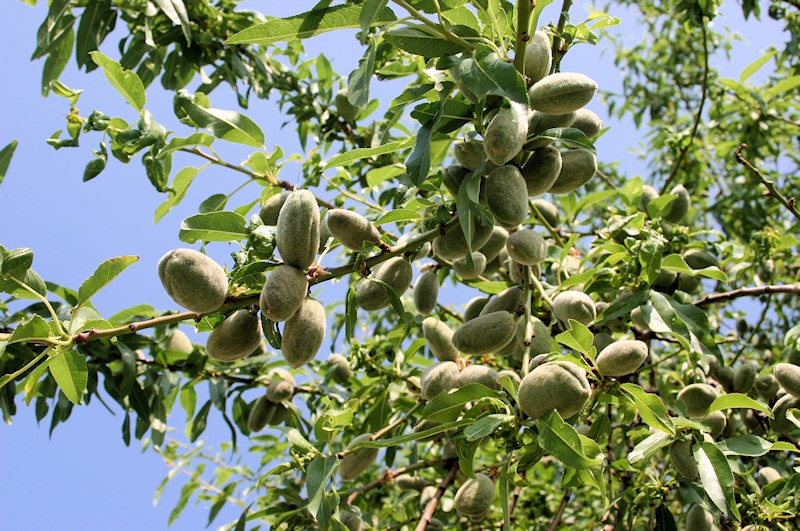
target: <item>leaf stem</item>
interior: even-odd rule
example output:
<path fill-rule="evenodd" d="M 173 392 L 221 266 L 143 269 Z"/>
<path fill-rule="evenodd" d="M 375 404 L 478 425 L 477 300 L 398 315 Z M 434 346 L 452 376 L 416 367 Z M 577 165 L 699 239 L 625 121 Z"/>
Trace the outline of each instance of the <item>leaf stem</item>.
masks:
<path fill-rule="evenodd" d="M 744 166 L 754 174 L 767 189 L 766 195 L 774 197 L 797 219 L 800 220 L 800 213 L 796 207 L 796 201 L 794 197 L 786 198 L 774 185 L 773 181 L 764 177 L 762 173 L 749 161 L 744 157 L 743 152 L 748 146 L 742 142 L 735 152 L 735 157 L 737 162 Z"/>
<path fill-rule="evenodd" d="M 402 7 L 412 15 L 416 19 L 440 34 L 444 39 L 457 44 L 469 50 L 474 50 L 475 46 L 467 41 L 449 31 L 442 25 L 431 20 L 404 0 L 392 0 L 398 5 Z"/>
<path fill-rule="evenodd" d="M 683 161 L 697 133 L 701 119 L 708 92 L 709 57 L 707 31 L 703 18 L 701 17 L 700 24 L 700 28 L 702 36 L 703 52 L 703 73 L 701 85 L 701 91 L 700 104 L 696 113 L 694 123 L 689 138 L 680 149 L 678 156 L 673 166 L 670 174 L 664 183 L 660 192 L 661 195 L 665 194 L 676 177 Z"/>

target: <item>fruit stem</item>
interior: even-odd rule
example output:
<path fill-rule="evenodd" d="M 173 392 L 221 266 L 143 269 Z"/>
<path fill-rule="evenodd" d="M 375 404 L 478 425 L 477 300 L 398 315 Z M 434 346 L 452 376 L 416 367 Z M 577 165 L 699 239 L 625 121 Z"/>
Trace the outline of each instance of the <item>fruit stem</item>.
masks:
<path fill-rule="evenodd" d="M 800 212 L 797 211 L 795 198 L 791 197 L 787 199 L 774 185 L 773 181 L 765 178 L 761 172 L 751 163 L 744 157 L 743 152 L 748 146 L 742 142 L 735 152 L 735 157 L 737 162 L 745 167 L 753 173 L 768 190 L 768 195 L 775 197 L 794 217 L 800 220 Z"/>

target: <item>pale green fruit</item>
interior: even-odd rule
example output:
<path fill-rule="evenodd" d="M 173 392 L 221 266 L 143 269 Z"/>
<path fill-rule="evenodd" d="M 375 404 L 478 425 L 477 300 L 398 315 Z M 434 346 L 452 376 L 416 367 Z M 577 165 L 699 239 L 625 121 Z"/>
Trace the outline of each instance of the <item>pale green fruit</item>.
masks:
<path fill-rule="evenodd" d="M 694 505 L 687 511 L 685 526 L 685 531 L 711 531 L 713 528 L 713 516 L 708 512 L 704 510 L 702 506 L 698 505 Z"/>
<path fill-rule="evenodd" d="M 552 65 L 552 57 L 550 40 L 546 32 L 538 29 L 534 34 L 526 46 L 524 65 L 524 74 L 527 78 L 527 84 L 531 85 L 548 75 Z"/>
<path fill-rule="evenodd" d="M 430 254 L 432 247 L 431 242 L 427 241 L 419 245 L 418 243 L 415 251 L 408 257 L 413 261 L 422 259 L 428 257 Z M 416 239 L 420 237 L 419 233 L 411 232 L 402 235 L 397 241 L 396 245 L 398 248 L 411 243 Z"/>
<path fill-rule="evenodd" d="M 505 247 L 509 235 L 507 230 L 499 226 L 495 226 L 487 242 L 478 249 L 486 258 L 487 264 L 495 259 Z"/>
<path fill-rule="evenodd" d="M 294 394 L 295 388 L 295 381 L 291 374 L 282 369 L 275 369 L 270 374 L 270 382 L 267 391 L 267 399 L 275 403 L 282 402 L 291 399 Z"/>
<path fill-rule="evenodd" d="M 602 375 L 618 377 L 634 373 L 644 362 L 648 354 L 648 349 L 646 343 L 636 340 L 622 340 L 614 342 L 603 349 L 597 357 L 596 362 L 598 370 Z"/>
<path fill-rule="evenodd" d="M 468 479 L 458 490 L 454 498 L 456 511 L 462 516 L 480 516 L 484 515 L 491 509 L 494 497 L 495 489 L 494 483 L 490 477 L 482 473 L 476 473 L 474 479 Z"/>
<path fill-rule="evenodd" d="M 499 166 L 505 164 L 512 159 L 522 150 L 528 131 L 528 111 L 525 106 L 515 102 L 511 102 L 509 107 L 500 110 L 491 121 L 485 130 L 484 139 L 484 150 L 490 161 Z"/>
<path fill-rule="evenodd" d="M 460 373 L 458 387 L 460 388 L 472 383 L 478 383 L 483 385 L 492 389 L 496 389 L 499 387 L 498 382 L 500 376 L 497 371 L 489 367 L 478 365 L 471 365 L 464 368 Z"/>
<path fill-rule="evenodd" d="M 435 495 L 438 489 L 436 486 L 430 485 L 423 488 L 420 494 L 420 508 L 424 509 Z"/>
<path fill-rule="evenodd" d="M 380 234 L 378 230 L 369 220 L 357 213 L 352 211 L 340 208 L 328 210 L 326 218 L 326 224 L 328 229 L 333 236 L 346 247 L 352 250 L 360 251 L 364 242 L 368 241 L 377 244 L 380 242 Z"/>
<path fill-rule="evenodd" d="M 676 441 L 670 446 L 669 453 L 674 468 L 686 479 L 693 480 L 698 476 L 699 472 L 692 450 L 692 444 L 687 441 Z"/>
<path fill-rule="evenodd" d="M 702 419 L 702 423 L 709 427 L 711 436 L 715 438 L 722 434 L 727 424 L 727 418 L 722 411 L 716 411 L 709 414 Z"/>
<path fill-rule="evenodd" d="M 800 399 L 790 394 L 786 394 L 778 400 L 772 408 L 773 418 L 770 422 L 770 426 L 773 431 L 777 433 L 784 433 L 798 429 L 787 417 L 787 411 L 792 408 L 800 408 Z"/>
<path fill-rule="evenodd" d="M 615 342 L 613 338 L 610 334 L 603 332 L 599 332 L 594 335 L 593 340 L 593 346 L 596 348 L 597 352 L 600 352 L 607 347 Z M 595 308 L 598 308 L 598 313 L 600 313 L 597 304 Z"/>
<path fill-rule="evenodd" d="M 575 113 L 575 119 L 571 127 L 581 130 L 585 134 L 587 138 L 591 139 L 597 136 L 601 132 L 603 124 L 601 119 L 593 112 L 587 109 L 578 109 Z"/>
<path fill-rule="evenodd" d="M 373 273 L 374 278 L 385 283 L 393 289 L 398 296 L 402 296 L 411 284 L 413 273 L 410 263 L 403 256 L 396 256 L 379 265 Z M 372 282 L 367 279 L 359 284 L 356 290 L 356 303 L 360 308 L 370 311 L 386 308 L 391 304 L 391 300 L 385 287 L 376 282 Z"/>
<path fill-rule="evenodd" d="M 552 339 L 549 328 L 546 324 L 536 317 L 532 315 L 531 320 L 534 336 L 531 342 L 531 355 L 548 354 L 552 348 Z"/>
<path fill-rule="evenodd" d="M 208 356 L 218 361 L 232 361 L 245 357 L 257 349 L 261 342 L 262 336 L 262 328 L 260 319 L 255 315 L 251 314 L 248 309 L 241 309 L 228 316 L 225 320 L 212 331 L 207 340 L 206 351 Z"/>
<path fill-rule="evenodd" d="M 359 109 L 351 104 L 348 98 L 348 90 L 343 88 L 337 92 L 334 99 L 334 103 L 340 116 L 347 122 L 354 122 L 359 113 Z"/>
<path fill-rule="evenodd" d="M 276 409 L 276 404 L 268 400 L 266 395 L 256 400 L 252 405 L 250 411 L 247 424 L 250 432 L 255 433 L 263 429 L 268 424 L 269 424 L 275 413 Z"/>
<path fill-rule="evenodd" d="M 320 241 L 318 249 L 318 253 L 322 253 L 326 249 L 328 245 L 328 240 L 331 239 L 331 245 L 333 245 L 333 236 L 327 226 L 327 221 L 323 218 L 321 218 L 320 225 Z"/>
<path fill-rule="evenodd" d="M 421 377 L 422 397 L 429 400 L 441 393 L 446 392 L 458 386 L 459 380 L 459 367 L 455 362 L 449 361 L 445 361 L 429 366 Z"/>
<path fill-rule="evenodd" d="M 552 194 L 565 194 L 573 191 L 582 186 L 592 178 L 597 173 L 597 164 L 595 154 L 586 149 L 581 148 L 568 151 L 561 154 L 562 161 L 561 170 L 558 177 L 548 192 Z"/>
<path fill-rule="evenodd" d="M 587 295 L 581 292 L 573 290 L 569 290 L 559 293 L 553 300 L 553 315 L 560 321 L 567 326 L 571 318 L 587 326 L 596 318 L 596 310 L 593 300 Z"/>
<path fill-rule="evenodd" d="M 543 194 L 550 190 L 560 175 L 562 167 L 562 157 L 561 153 L 557 148 L 550 146 L 546 146 L 535 151 L 525 164 L 523 168 L 523 177 L 526 183 L 527 191 L 527 195 L 531 197 Z"/>
<path fill-rule="evenodd" d="M 660 195 L 656 189 L 650 185 L 644 184 L 642 187 L 642 193 L 639 205 L 639 209 L 646 213 L 647 211 L 647 206 L 652 200 L 657 199 Z"/>
<path fill-rule="evenodd" d="M 551 411 L 557 410 L 562 418 L 572 417 L 583 409 L 591 393 L 591 389 L 584 370 L 576 365 L 568 362 L 555 361 L 536 366 L 521 382 L 518 394 L 520 407 L 525 414 L 534 419 L 540 418 Z"/>
<path fill-rule="evenodd" d="M 340 510 L 340 519 L 341 521 L 349 531 L 362 531 L 363 527 L 363 521 L 360 515 L 360 511 L 355 507 L 348 507 Z"/>
<path fill-rule="evenodd" d="M 687 189 L 682 185 L 677 185 L 669 192 L 672 194 L 676 194 L 677 198 L 671 203 L 669 210 L 664 216 L 664 219 L 673 223 L 678 223 L 685 217 L 688 212 L 690 206 L 691 198 Z"/>
<path fill-rule="evenodd" d="M 687 386 L 678 393 L 677 398 L 679 401 L 683 401 L 686 407 L 687 417 L 694 419 L 699 419 L 705 416 L 709 406 L 719 395 L 716 389 L 707 384 L 699 383 L 695 383 Z"/>
<path fill-rule="evenodd" d="M 282 207 L 289 195 L 289 191 L 282 191 L 277 194 L 271 196 L 265 201 L 260 210 L 259 216 L 264 224 L 268 226 L 276 226 L 279 214 Z"/>
<path fill-rule="evenodd" d="M 668 287 L 672 285 L 677 278 L 677 273 L 673 271 L 662 269 L 659 273 L 655 280 L 654 285 L 661 287 Z"/>
<path fill-rule="evenodd" d="M 743 364 L 736 369 L 734 374 L 733 389 L 735 392 L 747 394 L 753 388 L 757 374 L 756 368 L 750 364 Z"/>
<path fill-rule="evenodd" d="M 219 309 L 225 301 L 228 289 L 228 279 L 222 267 L 206 255 L 192 249 L 181 248 L 170 251 L 161 257 L 158 264 L 158 273 L 163 286 L 168 295 L 178 304 L 194 313 L 208 313 Z"/>
<path fill-rule="evenodd" d="M 566 128 L 571 127 L 576 117 L 576 113 L 572 112 L 561 114 L 550 114 L 534 111 L 531 115 L 529 123 L 529 133 L 536 135 L 540 134 L 549 129 L 560 128 Z"/>
<path fill-rule="evenodd" d="M 692 248 L 686 251 L 683 255 L 683 257 L 687 264 L 693 269 L 701 269 L 713 266 L 719 267 L 719 262 L 717 258 L 707 251 L 703 249 Z"/>
<path fill-rule="evenodd" d="M 511 259 L 518 263 L 531 266 L 539 264 L 545 260 L 547 256 L 547 244 L 544 238 L 539 233 L 529 229 L 523 229 L 515 232 L 509 236 L 506 248 Z"/>
<path fill-rule="evenodd" d="M 339 475 L 342 480 L 347 481 L 355 479 L 371 465 L 376 460 L 380 450 L 376 448 L 358 448 L 358 449 L 350 451 L 339 461 Z M 358 443 L 364 441 L 369 440 L 373 433 L 366 433 L 355 438 L 348 447 L 348 450 Z"/>
<path fill-rule="evenodd" d="M 527 185 L 525 180 L 517 167 L 510 165 L 504 165 L 492 171 L 487 178 L 485 184 L 487 206 L 495 216 L 497 222 L 506 228 L 514 228 L 528 218 L 528 198 Z"/>
<path fill-rule="evenodd" d="M 716 378 L 719 383 L 728 391 L 733 391 L 734 387 L 734 383 L 736 372 L 732 367 L 724 366 L 722 367 L 718 367 L 716 373 Z"/>
<path fill-rule="evenodd" d="M 471 267 L 465 258 L 459 258 L 453 261 L 453 270 L 458 277 L 462 279 L 473 279 L 479 277 L 485 269 L 487 261 L 485 256 L 480 252 L 476 252 L 471 253 L 473 265 Z"/>
<path fill-rule="evenodd" d="M 280 265 L 268 274 L 260 295 L 259 304 L 261 311 L 265 317 L 275 322 L 283 322 L 290 318 L 299 308 L 308 293 L 308 281 L 305 274 L 297 268 L 287 265 Z"/>
<path fill-rule="evenodd" d="M 439 361 L 455 361 L 459 356 L 459 352 L 452 343 L 453 331 L 443 322 L 435 317 L 428 317 L 423 320 L 422 325 L 423 334 L 431 351 Z"/>
<path fill-rule="evenodd" d="M 326 372 L 334 382 L 341 384 L 346 384 L 353 376 L 353 372 L 348 361 L 344 356 L 335 353 L 330 355 L 326 361 Z"/>
<path fill-rule="evenodd" d="M 443 172 L 443 183 L 450 193 L 455 197 L 457 197 L 461 184 L 471 172 L 471 170 L 461 165 L 450 165 L 445 168 Z"/>
<path fill-rule="evenodd" d="M 453 344 L 461 352 L 465 354 L 480 355 L 494 352 L 506 345 L 514 336 L 516 323 L 514 314 L 503 311 L 498 311 L 492 313 L 484 314 L 461 325 L 455 332 L 453 336 Z"/>
<path fill-rule="evenodd" d="M 525 304 L 525 291 L 516 286 L 507 289 L 491 298 L 481 311 L 479 315 L 484 315 L 500 311 L 515 313 L 519 307 Z"/>
<path fill-rule="evenodd" d="M 193 351 L 193 344 L 186 334 L 180 330 L 175 329 L 173 332 L 165 348 L 166 350 L 189 354 Z"/>
<path fill-rule="evenodd" d="M 413 293 L 413 299 L 415 307 L 420 314 L 428 314 L 436 307 L 439 289 L 439 280 L 435 271 L 424 271 L 418 278 L 414 286 Z"/>
<path fill-rule="evenodd" d="M 700 277 L 693 277 L 688 275 L 682 274 L 678 274 L 678 289 L 686 293 L 692 293 L 696 292 L 700 285 L 701 281 Z"/>
<path fill-rule="evenodd" d="M 319 302 L 308 296 L 297 311 L 285 324 L 281 341 L 281 348 L 284 359 L 290 367 L 297 368 L 311 361 L 316 355 L 325 337 L 326 325 L 325 310 Z"/>
<path fill-rule="evenodd" d="M 535 83 L 529 90 L 530 105 L 532 109 L 549 114 L 563 114 L 576 111 L 591 101 L 598 87 L 595 81 L 583 74 L 562 72 L 550 75 Z"/>
<path fill-rule="evenodd" d="M 800 399 L 800 366 L 788 363 L 778 363 L 773 370 L 774 377 L 783 388 L 791 395 Z"/>
<path fill-rule="evenodd" d="M 764 486 L 779 480 L 782 478 L 780 472 L 773 467 L 762 467 L 758 472 L 757 480 L 760 485 Z"/>
<path fill-rule="evenodd" d="M 408 474 L 402 474 L 394 478 L 394 484 L 399 488 L 403 490 L 413 490 L 420 491 L 427 486 L 427 481 L 422 478 Z"/>
<path fill-rule="evenodd" d="M 433 252 L 439 257 L 446 260 L 452 260 L 466 256 L 467 252 L 466 238 L 460 226 L 458 226 L 433 241 Z M 472 246 L 474 250 L 480 249 L 490 238 L 493 230 L 493 226 L 482 225 L 479 220 L 475 219 L 473 226 L 474 226 L 472 241 Z"/>
<path fill-rule="evenodd" d="M 483 142 L 476 140 L 467 141 L 461 140 L 457 140 L 454 145 L 454 155 L 457 162 L 462 166 L 470 171 L 474 171 L 481 163 L 485 154 L 484 149 Z"/>
<path fill-rule="evenodd" d="M 545 353 L 534 356 L 532 359 L 531 358 L 528 368 L 529 373 L 538 367 L 542 365 L 547 362 L 547 358 L 549 357 L 549 353 Z"/>
<path fill-rule="evenodd" d="M 552 228 L 558 227 L 560 223 L 558 208 L 553 204 L 543 199 L 537 199 L 532 202 L 533 207 Z"/>
<path fill-rule="evenodd" d="M 764 375 L 759 375 L 756 379 L 754 385 L 757 394 L 762 398 L 769 401 L 775 398 L 780 387 L 779 384 L 772 374 L 766 374 Z"/>
<path fill-rule="evenodd" d="M 489 297 L 475 297 L 466 304 L 464 312 L 464 322 L 469 321 L 479 316 L 489 301 Z"/>
<path fill-rule="evenodd" d="M 320 217 L 319 208 L 315 196 L 307 190 L 292 191 L 280 211 L 277 222 L 276 239 L 277 248 L 285 263 L 299 269 L 304 270 L 312 264 L 318 251 L 320 238 Z"/>

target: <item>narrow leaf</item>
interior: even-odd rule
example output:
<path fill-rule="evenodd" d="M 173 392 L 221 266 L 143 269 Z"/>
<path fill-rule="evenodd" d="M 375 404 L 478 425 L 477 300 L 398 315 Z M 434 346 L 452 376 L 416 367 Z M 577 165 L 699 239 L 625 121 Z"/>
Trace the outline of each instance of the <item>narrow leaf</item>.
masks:
<path fill-rule="evenodd" d="M 78 293 L 78 305 L 81 305 L 104 287 L 129 266 L 139 260 L 139 256 L 120 256 L 122 257 L 111 258 L 102 263 L 96 270 L 81 286 Z"/>
<path fill-rule="evenodd" d="M 352 150 L 336 155 L 323 164 L 321 170 L 348 165 L 353 162 L 364 158 L 377 156 L 395 152 L 410 147 L 413 142 L 413 137 L 405 140 L 394 142 L 371 148 L 360 148 Z"/>
<path fill-rule="evenodd" d="M 18 140 L 13 140 L 0 151 L 0 183 L 2 183 L 5 176 L 7 172 L 12 158 L 14 154 L 16 148 L 18 144 Z"/>

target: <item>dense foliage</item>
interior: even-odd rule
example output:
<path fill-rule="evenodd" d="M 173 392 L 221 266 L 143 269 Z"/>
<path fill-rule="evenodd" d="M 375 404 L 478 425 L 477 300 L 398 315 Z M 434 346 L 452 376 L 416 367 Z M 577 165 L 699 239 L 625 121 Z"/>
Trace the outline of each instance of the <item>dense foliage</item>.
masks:
<path fill-rule="evenodd" d="M 0 386 L 0 408 L 7 423 L 25 405 L 54 429 L 79 407 L 101 400 L 124 410 L 122 441 L 143 440 L 173 465 L 192 469 L 172 518 L 193 498 L 210 503 L 209 523 L 227 503 L 244 509 L 234 528 L 313 529 L 557 529 L 674 529 L 795 528 L 800 510 L 800 477 L 794 464 L 800 420 L 800 355 L 797 178 L 800 173 L 800 6 L 794 1 L 740 2 L 749 21 L 768 16 L 786 25 L 772 48 L 733 79 L 720 76 L 714 59 L 731 48 L 736 35 L 715 24 L 721 1 L 618 2 L 581 19 L 572 2 L 484 0 L 368 0 L 318 3 L 311 10 L 283 20 L 239 8 L 236 1 L 52 0 L 32 58 L 43 60 L 42 90 L 70 101 L 66 126 L 47 140 L 55 148 L 95 145 L 83 179 L 103 178 L 107 165 L 135 163 L 164 200 L 155 213 L 156 222 L 181 202 L 196 175 L 209 166 L 225 167 L 251 185 L 213 194 L 180 226 L 183 244 L 239 242 L 224 269 L 200 253 L 178 250 L 162 258 L 157 275 L 177 307 L 163 312 L 142 301 L 112 316 L 99 316 L 90 299 L 137 259 L 133 255 L 109 259 L 77 289 L 50 283 L 35 273 L 32 249 L 0 249 Z M 603 94 L 610 116 L 632 119 L 643 132 L 649 175 L 633 177 L 591 142 L 606 133 L 595 114 L 581 110 L 598 88 L 570 59 L 573 45 L 612 47 L 623 78 L 623 94 Z M 77 111 L 80 92 L 57 81 L 72 56 L 86 72 L 98 68 L 133 109 L 125 118 Z M 336 30 L 364 52 L 346 77 L 335 72 L 324 54 L 307 59 L 302 39 Z M 263 455 L 257 467 L 220 460 L 191 444 L 202 437 L 209 415 L 220 415 L 230 429 L 231 453 L 247 447 Z M 262 98 L 276 101 L 304 152 L 286 157 L 277 132 L 247 116 L 249 104 Z M 169 132 L 148 109 L 144 89 L 157 83 L 174 95 L 174 114 L 185 127 Z M 613 41 L 603 32 L 621 20 L 644 27 L 642 42 Z M 370 96 L 377 82 L 400 79 L 407 85 L 385 102 Z M 207 345 L 192 345 L 176 327 L 183 322 L 210 334 Z M 168 418 L 178 406 L 186 413 L 185 441 L 167 428 Z M 214 108 L 215 91 L 234 90 L 240 110 Z M 301 191 L 280 174 L 289 162 L 302 168 Z M 122 26 L 115 58 L 97 49 Z M 241 165 L 225 155 L 233 143 L 252 150 Z M 16 142 L 0 151 L 0 179 L 8 171 Z"/>

